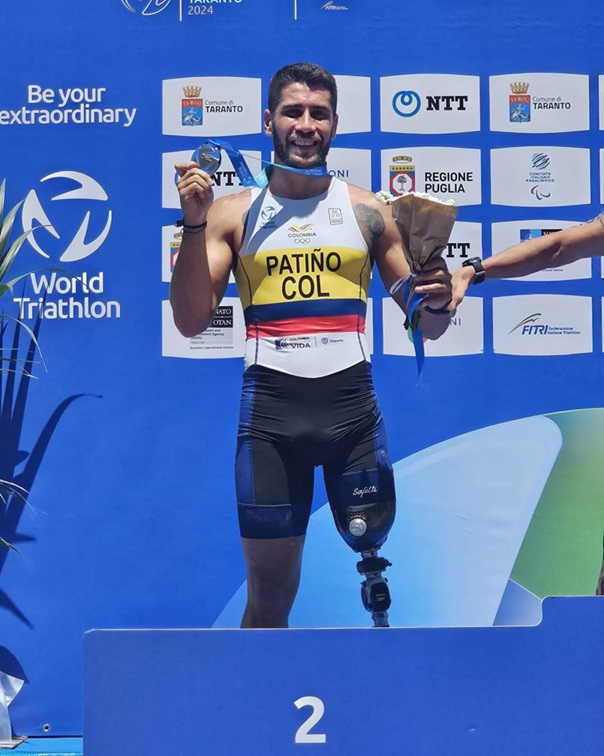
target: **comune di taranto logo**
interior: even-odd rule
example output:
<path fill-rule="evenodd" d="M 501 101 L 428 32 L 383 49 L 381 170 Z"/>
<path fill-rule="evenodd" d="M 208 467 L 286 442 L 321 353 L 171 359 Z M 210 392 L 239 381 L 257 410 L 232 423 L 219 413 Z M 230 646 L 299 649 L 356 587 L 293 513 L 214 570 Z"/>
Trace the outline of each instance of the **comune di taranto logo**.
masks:
<path fill-rule="evenodd" d="M 133 13 L 139 13 L 144 16 L 151 16 L 163 12 L 170 4 L 172 0 L 121 0 L 123 6 Z"/>
<path fill-rule="evenodd" d="M 30 231 L 27 241 L 37 253 L 54 262 L 57 257 L 61 263 L 73 263 L 89 257 L 100 249 L 109 235 L 113 217 L 112 210 L 102 206 L 109 200 L 107 193 L 97 180 L 86 174 L 75 171 L 60 171 L 44 177 L 40 183 L 59 182 L 63 189 L 66 182 L 76 183 L 76 187 L 68 191 L 62 191 L 45 198 L 45 202 L 61 202 L 58 206 L 52 205 L 54 222 L 49 217 L 39 196 L 39 190 L 33 189 L 27 194 L 22 211 L 22 221 L 24 232 Z M 91 296 L 103 294 L 105 287 L 105 275 L 103 271 L 79 272 L 75 275 L 64 274 L 62 270 L 50 270 L 30 273 L 29 278 L 34 296 L 13 297 L 19 308 L 19 319 L 32 320 L 40 317 L 46 319 L 88 319 L 119 318 L 121 314 L 120 302 L 107 301 Z M 91 209 L 84 210 L 87 202 L 94 210 L 94 215 L 99 217 L 100 230 L 92 239 L 88 239 L 93 213 Z M 79 222 L 76 233 L 62 234 L 57 230 L 69 225 L 75 215 Z M 40 238 L 54 250 L 60 249 L 52 254 L 41 246 Z M 102 209 L 96 212 L 97 203 Z M 52 242 L 49 235 L 57 241 Z"/>
<path fill-rule="evenodd" d="M 511 123 L 526 123 L 531 121 L 531 97 L 528 93 L 529 87 L 529 83 L 523 82 L 514 82 L 509 84 L 512 93 L 509 97 L 509 119 Z"/>
<path fill-rule="evenodd" d="M 185 96 L 181 101 L 181 118 L 183 126 L 196 126 L 203 125 L 203 98 L 200 97 L 202 87 L 193 85 L 183 87 L 183 92 Z"/>

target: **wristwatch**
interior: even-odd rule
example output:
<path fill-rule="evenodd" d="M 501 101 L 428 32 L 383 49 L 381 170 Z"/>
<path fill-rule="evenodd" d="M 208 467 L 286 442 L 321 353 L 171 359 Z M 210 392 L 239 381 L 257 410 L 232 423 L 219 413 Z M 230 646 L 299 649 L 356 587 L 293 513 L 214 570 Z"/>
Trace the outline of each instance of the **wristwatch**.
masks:
<path fill-rule="evenodd" d="M 474 268 L 475 274 L 472 283 L 477 284 L 482 283 L 486 277 L 486 273 L 483 267 L 481 258 L 475 257 L 464 261 L 462 264 L 462 267 L 471 266 Z"/>

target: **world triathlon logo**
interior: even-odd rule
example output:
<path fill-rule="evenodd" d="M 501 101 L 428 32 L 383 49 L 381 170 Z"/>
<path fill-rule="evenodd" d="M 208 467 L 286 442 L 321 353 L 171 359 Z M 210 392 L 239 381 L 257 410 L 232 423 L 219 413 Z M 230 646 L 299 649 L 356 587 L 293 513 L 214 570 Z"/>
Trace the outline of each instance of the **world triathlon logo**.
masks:
<path fill-rule="evenodd" d="M 392 106 L 395 112 L 400 116 L 406 118 L 411 117 L 417 114 L 421 107 L 421 99 L 418 93 L 412 90 L 402 90 L 395 94 L 392 101 Z"/>
<path fill-rule="evenodd" d="M 123 6 L 133 13 L 139 13 L 144 16 L 152 16 L 160 13 L 166 9 L 172 0 L 121 0 Z"/>
<path fill-rule="evenodd" d="M 48 259 L 53 256 L 39 244 L 39 237 L 43 237 L 45 246 L 49 243 L 48 234 L 55 238 L 61 249 L 59 258 L 61 262 L 74 262 L 88 257 L 98 250 L 107 238 L 112 224 L 112 211 L 103 206 L 108 200 L 108 195 L 100 184 L 89 175 L 74 171 L 64 171 L 51 174 L 41 179 L 41 183 L 50 182 L 63 187 L 68 182 L 77 186 L 69 191 L 51 192 L 52 196 L 46 198 L 54 216 L 63 223 L 53 224 L 35 188 L 29 192 L 24 202 L 22 212 L 22 222 L 25 233 L 31 229 L 43 229 L 29 234 L 28 242 L 39 254 Z M 77 213 L 79 225 L 76 232 L 60 233 L 56 227 L 66 223 L 70 214 L 69 210 Z M 94 237 L 90 239 L 90 225 L 96 225 L 100 230 Z M 65 207 L 53 203 L 69 200 Z M 95 223 L 91 224 L 93 212 L 95 216 Z"/>

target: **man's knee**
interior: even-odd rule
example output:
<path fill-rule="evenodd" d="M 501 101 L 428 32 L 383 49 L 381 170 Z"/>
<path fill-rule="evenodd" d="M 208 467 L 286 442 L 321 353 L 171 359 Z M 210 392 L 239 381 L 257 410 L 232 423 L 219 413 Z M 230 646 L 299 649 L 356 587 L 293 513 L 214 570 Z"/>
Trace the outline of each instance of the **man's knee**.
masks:
<path fill-rule="evenodd" d="M 280 613 L 285 610 L 289 611 L 297 593 L 300 577 L 299 573 L 287 576 L 276 574 L 271 575 L 255 573 L 253 569 L 248 569 L 247 581 L 248 595 L 248 601 L 264 612 L 276 611 Z"/>

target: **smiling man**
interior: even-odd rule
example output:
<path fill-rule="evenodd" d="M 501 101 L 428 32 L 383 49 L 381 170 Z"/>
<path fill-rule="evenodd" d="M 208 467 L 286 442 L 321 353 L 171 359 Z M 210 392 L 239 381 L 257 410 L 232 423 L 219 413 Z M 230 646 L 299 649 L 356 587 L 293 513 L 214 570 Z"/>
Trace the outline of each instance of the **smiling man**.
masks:
<path fill-rule="evenodd" d="M 275 158 L 266 189 L 251 189 L 213 201 L 212 180 L 195 162 L 176 164 L 183 217 L 183 240 L 172 280 L 170 295 L 176 327 L 189 338 L 206 330 L 224 294 L 233 268 L 246 322 L 246 351 L 236 461 L 236 482 L 239 522 L 247 571 L 248 600 L 241 627 L 286 627 L 299 584 L 303 545 L 311 509 L 315 466 L 322 466 L 335 525 L 347 544 L 364 558 L 376 603 L 381 600 L 378 549 L 384 544 L 395 517 L 394 481 L 382 415 L 374 392 L 365 322 L 371 268 L 374 262 L 387 289 L 409 274 L 398 232 L 387 208 L 369 191 L 330 177 L 324 165 L 338 125 L 336 80 L 328 71 L 312 63 L 286 65 L 272 77 L 264 119 L 265 133 L 273 139 Z M 418 277 L 418 290 L 428 295 L 422 304 L 421 327 L 425 338 L 438 338 L 450 323 L 451 278 L 442 258 L 431 262 Z M 400 292 L 394 297 L 404 310 Z"/>

